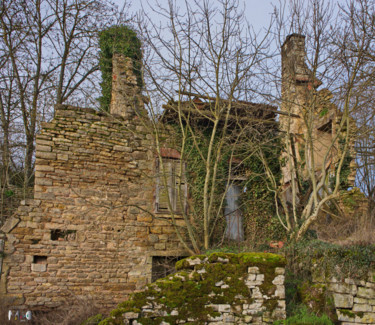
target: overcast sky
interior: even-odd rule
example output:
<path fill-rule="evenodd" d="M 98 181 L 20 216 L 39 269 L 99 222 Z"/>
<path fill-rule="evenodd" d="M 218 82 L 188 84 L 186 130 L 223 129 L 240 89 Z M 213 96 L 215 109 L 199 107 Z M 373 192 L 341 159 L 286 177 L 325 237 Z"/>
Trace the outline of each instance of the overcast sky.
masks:
<path fill-rule="evenodd" d="M 245 14 L 248 20 L 254 27 L 255 31 L 259 31 L 263 29 L 267 28 L 270 21 L 274 6 L 280 7 L 280 3 L 283 4 L 290 2 L 287 0 L 239 0 L 240 5 L 245 7 Z M 155 6 L 156 1 L 157 2 L 166 7 L 168 6 L 168 0 L 113 0 L 120 6 L 125 2 L 123 1 L 131 2 L 131 11 L 134 13 L 144 7 L 145 11 L 150 14 L 152 11 L 149 6 Z M 342 5 L 346 4 L 347 0 L 322 0 L 326 3 L 337 3 Z M 177 4 L 181 3 L 182 6 L 185 0 L 175 0 Z M 313 0 L 299 0 L 306 3 Z M 211 1 L 215 4 L 215 0 Z"/>
<path fill-rule="evenodd" d="M 260 31 L 262 28 L 266 28 L 269 23 L 273 9 L 272 3 L 278 3 L 278 1 L 264 0 L 240 0 L 241 6 L 245 6 L 245 13 L 248 20 L 253 26 L 256 31 Z M 162 5 L 168 6 L 168 0 L 131 0 L 131 11 L 135 12 L 141 9 L 142 5 L 147 13 L 153 12 L 150 10 L 150 6 L 154 5 L 157 1 Z M 115 2 L 120 5 L 123 4 L 123 0 L 115 0 Z M 181 4 L 183 4 L 185 0 L 176 0 L 177 4 L 181 1 Z"/>

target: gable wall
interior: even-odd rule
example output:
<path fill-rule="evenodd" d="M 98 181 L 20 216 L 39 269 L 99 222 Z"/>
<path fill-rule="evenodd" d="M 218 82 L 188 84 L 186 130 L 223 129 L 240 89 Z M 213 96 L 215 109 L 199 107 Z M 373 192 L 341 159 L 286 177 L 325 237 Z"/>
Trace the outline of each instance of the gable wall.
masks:
<path fill-rule="evenodd" d="M 154 195 L 154 157 L 152 149 L 152 138 L 136 117 L 130 120 L 106 115 L 93 110 L 67 106 L 58 106 L 52 123 L 44 123 L 41 134 L 37 138 L 36 157 L 35 198 L 22 203 L 14 217 L 9 220 L 2 230 L 6 233 L 5 254 L 1 279 L 1 292 L 13 306 L 37 308 L 60 306 L 72 296 L 91 297 L 103 307 L 113 305 L 125 298 L 127 294 L 142 288 L 151 278 L 151 256 L 176 256 L 185 255 L 167 217 L 155 218 L 137 207 L 153 212 Z M 51 233 L 58 228 L 58 240 L 51 240 Z"/>

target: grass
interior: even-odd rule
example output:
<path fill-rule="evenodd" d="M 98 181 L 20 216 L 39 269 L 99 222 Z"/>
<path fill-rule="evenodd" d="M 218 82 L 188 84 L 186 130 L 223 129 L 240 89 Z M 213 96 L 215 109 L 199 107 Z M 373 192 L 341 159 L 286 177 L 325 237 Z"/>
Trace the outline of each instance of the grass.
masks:
<path fill-rule="evenodd" d="M 306 306 L 302 305 L 299 305 L 294 311 L 293 315 L 284 320 L 277 321 L 273 324 L 278 325 L 334 325 L 334 324 L 329 318 L 326 314 L 324 314 L 320 317 L 313 313 L 308 310 Z"/>

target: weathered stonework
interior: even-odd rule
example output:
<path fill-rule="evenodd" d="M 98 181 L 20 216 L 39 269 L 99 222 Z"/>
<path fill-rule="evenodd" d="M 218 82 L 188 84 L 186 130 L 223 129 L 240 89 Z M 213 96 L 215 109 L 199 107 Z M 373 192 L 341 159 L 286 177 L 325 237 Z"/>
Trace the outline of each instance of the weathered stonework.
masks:
<path fill-rule="evenodd" d="M 183 256 L 188 255 L 172 228 L 170 216 L 155 212 L 155 169 L 156 157 L 153 143 L 152 128 L 148 128 L 143 101 L 130 60 L 116 55 L 113 67 L 113 90 L 109 114 L 90 109 L 61 105 L 56 107 L 54 119 L 50 122 L 42 124 L 42 129 L 36 140 L 35 194 L 33 199 L 23 201 L 14 216 L 5 223 L 2 228 L 5 243 L 4 256 L 0 255 L 1 276 L 0 295 L 14 308 L 41 308 L 56 307 L 67 302 L 70 295 L 88 297 L 105 308 L 124 300 L 129 294 L 142 289 L 151 281 L 153 258 L 165 256 Z M 239 297 L 239 311 L 233 309 L 231 303 L 214 303 L 212 308 L 222 319 L 213 319 L 209 322 L 271 323 L 275 319 L 285 317 L 284 275 L 282 270 L 272 269 L 272 280 L 256 265 L 250 265 L 243 279 L 248 295 L 244 298 Z M 161 158 L 179 159 L 179 153 L 169 147 L 160 149 Z M 192 274 L 204 277 L 203 265 L 207 262 L 197 258 Z M 297 76 L 301 79 L 306 71 L 298 71 L 305 52 L 297 49 Z M 232 289 L 225 279 L 219 279 L 214 287 L 224 291 Z M 184 235 L 184 224 L 183 219 L 176 216 L 176 224 Z M 297 114 L 294 106 L 284 110 Z M 301 46 L 301 36 L 293 38 Z M 262 106 L 251 106 L 259 111 Z M 295 92 L 301 92 L 295 83 Z M 298 124 L 293 125 L 298 134 Z M 265 293 L 265 289 L 271 289 L 271 293 Z M 282 126 L 285 119 L 279 118 Z M 351 303 L 348 297 L 347 304 Z"/>
<path fill-rule="evenodd" d="M 345 278 L 341 282 L 334 277 L 326 277 L 316 270 L 313 273 L 313 283 L 318 284 L 322 284 L 326 286 L 326 292 L 333 297 L 333 301 L 338 319 L 342 325 L 357 324 L 375 324 L 375 271 L 369 271 L 367 278 L 361 280 L 349 278 Z"/>
<path fill-rule="evenodd" d="M 129 294 L 144 287 L 151 280 L 152 256 L 182 256 L 186 255 L 172 228 L 169 216 L 161 215 L 156 218 L 146 211 L 153 212 L 154 192 L 154 169 L 155 159 L 152 136 L 146 129 L 137 114 L 144 110 L 141 102 L 136 102 L 140 109 L 129 118 L 129 107 L 117 94 L 113 100 L 118 103 L 113 115 L 89 109 L 62 105 L 57 106 L 54 119 L 48 123 L 44 123 L 36 141 L 35 198 L 23 201 L 15 215 L 1 229 L 6 236 L 1 277 L 1 297 L 15 308 L 36 308 L 55 307 L 65 303 L 70 295 L 88 297 L 103 307 L 112 306 L 125 298 Z M 121 74 L 114 70 L 114 79 L 121 83 L 132 81 L 131 65 L 124 64 L 126 69 Z M 177 224 L 183 228 L 183 221 L 177 219 Z"/>
<path fill-rule="evenodd" d="M 193 256 L 176 263 L 177 273 L 159 280 L 148 286 L 144 292 L 137 293 L 129 300 L 119 305 L 117 309 L 113 310 L 108 318 L 99 324 L 182 324 L 186 323 L 193 324 L 272 324 L 275 320 L 285 319 L 286 314 L 284 280 L 285 268 L 285 258 L 274 254 L 259 253 L 225 254 L 221 253 L 214 253 L 208 256 Z"/>
<path fill-rule="evenodd" d="M 281 110 L 287 114 L 280 115 L 280 129 L 288 135 L 285 140 L 285 146 L 287 150 L 282 156 L 288 161 L 282 168 L 283 183 L 286 190 L 290 186 L 290 182 L 293 177 L 294 170 L 299 169 L 302 177 L 308 177 L 309 171 L 313 169 L 318 173 L 329 167 L 334 172 L 341 153 L 336 138 L 341 118 L 341 114 L 336 106 L 332 101 L 333 95 L 327 88 L 317 90 L 322 83 L 306 65 L 305 35 L 291 34 L 286 39 L 281 49 L 282 65 L 282 95 Z M 350 163 L 351 172 L 347 180 L 353 185 L 355 178 L 355 158 Z M 354 143 L 349 143 L 350 156 L 355 157 Z M 306 145 L 306 140 L 312 138 L 313 149 Z M 287 201 L 292 201 L 288 189 L 285 193 Z M 304 162 L 304 168 L 298 166 L 297 162 Z"/>

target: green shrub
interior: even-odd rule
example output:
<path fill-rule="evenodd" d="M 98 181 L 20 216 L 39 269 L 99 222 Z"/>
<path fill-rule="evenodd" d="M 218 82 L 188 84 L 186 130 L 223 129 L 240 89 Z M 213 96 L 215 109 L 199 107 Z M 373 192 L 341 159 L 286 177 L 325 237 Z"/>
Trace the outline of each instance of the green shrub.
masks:
<path fill-rule="evenodd" d="M 341 246 L 316 240 L 306 240 L 288 246 L 285 250 L 289 270 L 298 276 L 306 278 L 310 277 L 312 268 L 315 267 L 315 271 L 329 277 L 334 276 L 339 279 L 350 277 L 360 279 L 367 276 L 368 271 L 375 266 L 375 245 L 363 245 Z"/>

